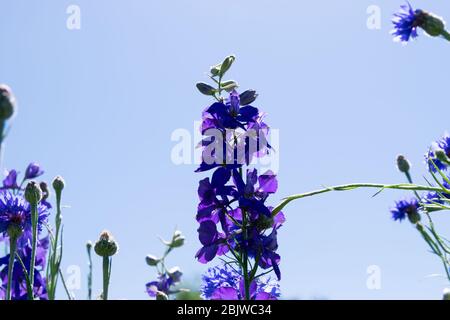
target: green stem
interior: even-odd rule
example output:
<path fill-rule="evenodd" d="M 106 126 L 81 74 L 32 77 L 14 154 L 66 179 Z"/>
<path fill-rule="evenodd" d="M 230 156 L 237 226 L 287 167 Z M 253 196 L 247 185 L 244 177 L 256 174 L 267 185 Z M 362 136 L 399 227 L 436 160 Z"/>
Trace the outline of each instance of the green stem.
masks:
<path fill-rule="evenodd" d="M 53 242 L 52 254 L 50 260 L 51 261 L 50 266 L 51 266 L 49 284 L 50 282 L 49 295 L 49 300 L 54 300 L 55 298 L 56 289 L 58 278 L 59 272 L 59 268 L 62 257 L 62 250 L 58 251 L 58 247 L 60 234 L 61 222 L 61 191 L 56 191 L 56 201 L 57 213 L 55 219 L 55 238 Z"/>
<path fill-rule="evenodd" d="M 108 289 L 109 285 L 110 269 L 109 271 L 110 263 L 110 259 L 108 256 L 104 256 L 103 259 L 103 300 L 108 300 Z"/>
<path fill-rule="evenodd" d="M 31 256 L 30 267 L 29 274 L 30 272 L 29 281 L 29 288 L 31 287 L 33 291 L 34 285 L 34 271 L 35 267 L 36 251 L 38 232 L 38 213 L 37 204 L 30 204 L 31 208 L 32 228 L 32 247 Z M 32 292 L 28 292 L 28 295 L 29 299 L 34 300 L 34 293 Z"/>
<path fill-rule="evenodd" d="M 11 296 L 12 278 L 15 260 L 16 251 L 17 247 L 17 238 L 12 237 L 14 238 L 10 238 L 10 252 L 8 270 L 8 278 L 6 296 L 6 300 L 11 300 Z"/>
<path fill-rule="evenodd" d="M 428 186 L 424 186 L 412 184 L 383 184 L 361 183 L 354 184 L 350 184 L 331 187 L 305 193 L 294 195 L 287 197 L 277 206 L 271 211 L 273 216 L 279 212 L 288 204 L 292 201 L 299 199 L 313 196 L 334 191 L 346 191 L 363 188 L 372 188 L 381 189 L 380 192 L 384 189 L 392 189 L 414 191 L 430 191 L 441 192 L 445 191 L 450 193 L 450 190 L 442 190 L 442 188 Z"/>
<path fill-rule="evenodd" d="M 250 286 L 248 268 L 248 253 L 246 249 L 245 248 L 242 254 L 243 258 L 242 260 L 243 268 L 244 284 L 245 300 L 250 300 L 250 292 L 249 290 Z M 244 209 L 243 214 L 243 218 L 242 229 L 244 241 L 245 243 L 247 240 L 247 213 Z"/>
<path fill-rule="evenodd" d="M 91 249 L 88 249 L 88 270 L 89 268 L 88 275 L 88 300 L 92 300 L 92 280 L 93 274 L 92 276 L 93 271 L 92 260 Z"/>
<path fill-rule="evenodd" d="M 448 31 L 444 30 L 442 33 L 443 38 L 447 40 L 448 41 L 450 41 L 450 33 Z"/>

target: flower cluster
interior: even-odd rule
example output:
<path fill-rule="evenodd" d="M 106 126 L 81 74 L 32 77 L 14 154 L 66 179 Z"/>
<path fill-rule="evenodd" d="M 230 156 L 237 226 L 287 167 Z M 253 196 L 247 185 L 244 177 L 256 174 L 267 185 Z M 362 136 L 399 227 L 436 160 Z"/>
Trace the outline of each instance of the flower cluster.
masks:
<path fill-rule="evenodd" d="M 44 173 L 38 163 L 30 163 L 26 169 L 22 181 L 18 183 L 18 176 L 19 172 L 16 170 L 7 170 L 0 193 L 0 227 L 1 239 L 6 245 L 10 245 L 11 238 L 14 238 L 17 243 L 17 247 L 16 252 L 20 259 L 15 259 L 12 267 L 12 286 L 11 295 L 12 299 L 26 299 L 27 295 L 26 272 L 30 273 L 30 269 L 24 270 L 22 264 L 26 267 L 30 266 L 32 247 L 32 211 L 31 204 L 26 200 L 25 193 L 23 186 L 29 180 L 34 179 L 40 176 Z M 42 236 L 37 239 L 36 256 L 34 267 L 34 296 L 43 299 L 47 299 L 46 280 L 42 274 L 46 266 L 46 258 L 49 246 L 49 240 L 48 236 Z M 38 235 L 42 233 L 43 227 L 47 222 L 51 206 L 46 200 L 48 196 L 48 191 L 43 196 L 42 200 L 37 205 L 37 225 Z M 0 289 L 0 294 L 5 298 L 8 279 L 8 270 L 10 266 L 10 254 L 0 258 L 0 278 L 3 284 Z M 43 189 L 45 189 L 45 183 L 41 183 Z"/>
<path fill-rule="evenodd" d="M 204 299 L 221 300 L 243 300 L 245 296 L 244 289 L 244 280 L 241 272 L 234 269 L 228 265 L 221 265 L 211 268 L 209 268 L 206 274 L 204 274 L 202 278 L 203 282 L 201 289 L 201 294 Z M 257 278 L 250 285 L 250 296 L 252 300 L 275 300 L 280 297 L 280 292 L 278 283 L 268 278 L 265 279 Z"/>
<path fill-rule="evenodd" d="M 202 247 L 198 250 L 196 257 L 200 263 L 208 263 L 218 256 L 227 257 L 228 263 L 236 265 L 239 272 L 244 294 L 229 295 L 228 298 L 245 299 L 254 299 L 258 268 L 273 270 L 279 280 L 282 275 L 279 268 L 280 258 L 278 254 L 277 232 L 285 220 L 282 211 L 272 215 L 272 208 L 266 202 L 267 198 L 276 191 L 278 186 L 276 175 L 270 170 L 261 174 L 256 170 L 248 167 L 254 159 L 268 154 L 272 148 L 268 142 L 269 127 L 263 120 L 265 114 L 249 104 L 255 101 L 257 96 L 255 91 L 249 90 L 241 94 L 236 91 L 237 84 L 233 81 L 222 82 L 222 78 L 235 58 L 231 56 L 226 58 L 222 64 L 215 66 L 211 69 L 211 76 L 218 85 L 217 89 L 201 84 L 196 85 L 202 93 L 213 96 L 218 100 L 204 111 L 201 131 L 204 137 L 202 141 L 202 162 L 196 172 L 214 170 L 212 176 L 200 180 L 198 190 L 199 202 L 196 218 L 199 224 L 198 233 Z M 221 96 L 222 91 L 229 91 L 227 99 Z M 237 285 L 239 281 L 234 283 L 233 288 L 239 292 Z M 224 83 L 234 83 L 229 89 Z M 215 295 L 203 295 L 207 298 L 215 298 Z"/>

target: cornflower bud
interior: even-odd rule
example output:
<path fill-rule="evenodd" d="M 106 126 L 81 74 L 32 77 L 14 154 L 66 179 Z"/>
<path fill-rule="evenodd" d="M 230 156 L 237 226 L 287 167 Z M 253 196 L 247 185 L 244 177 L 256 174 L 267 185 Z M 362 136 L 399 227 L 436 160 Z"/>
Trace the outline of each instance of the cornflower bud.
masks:
<path fill-rule="evenodd" d="M 64 189 L 65 185 L 65 181 L 64 180 L 61 176 L 56 176 L 52 183 L 52 185 L 53 187 L 56 192 L 60 192 Z"/>
<path fill-rule="evenodd" d="M 94 249 L 97 255 L 104 257 L 109 257 L 115 255 L 118 250 L 118 245 L 116 241 L 114 239 L 110 232 L 105 230 L 100 235 L 99 239 L 95 244 Z"/>
<path fill-rule="evenodd" d="M 3 121 L 8 119 L 11 118 L 15 111 L 15 99 L 10 88 L 6 85 L 2 84 L 0 84 L 0 120 Z"/>
<path fill-rule="evenodd" d="M 43 195 L 42 191 L 38 184 L 34 181 L 30 181 L 27 185 L 25 191 L 25 198 L 29 203 L 33 205 L 37 205 L 42 199 Z"/>
<path fill-rule="evenodd" d="M 403 155 L 399 155 L 397 158 L 397 166 L 400 172 L 405 173 L 409 172 L 410 168 L 411 167 L 409 162 Z"/>

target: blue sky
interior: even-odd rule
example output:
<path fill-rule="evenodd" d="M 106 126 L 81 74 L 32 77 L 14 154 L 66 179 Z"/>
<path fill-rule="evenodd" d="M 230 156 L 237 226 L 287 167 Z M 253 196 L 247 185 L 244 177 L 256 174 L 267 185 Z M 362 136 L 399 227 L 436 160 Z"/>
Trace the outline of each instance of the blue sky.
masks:
<path fill-rule="evenodd" d="M 273 204 L 286 195 L 349 182 L 403 182 L 394 165 L 397 154 L 404 153 L 413 163 L 413 177 L 421 183 L 424 172 L 423 155 L 431 142 L 449 129 L 445 105 L 448 98 L 448 43 L 423 36 L 407 47 L 394 43 L 390 35 L 390 16 L 403 1 L 305 1 L 231 0 L 227 1 L 195 0 L 134 1 L 101 0 L 43 1 L 3 0 L 0 24 L 0 81 L 13 87 L 20 108 L 5 146 L 4 166 L 23 170 L 29 161 L 39 161 L 46 169 L 46 179 L 61 173 L 67 182 L 63 202 L 71 207 L 64 211 L 65 233 L 64 268 L 77 264 L 82 270 L 82 288 L 74 294 L 84 299 L 86 291 L 86 267 L 85 242 L 96 238 L 103 228 L 111 230 L 120 244 L 120 253 L 114 257 L 110 295 L 114 298 L 147 299 L 144 284 L 156 276 L 144 262 L 145 255 L 162 251 L 157 235 L 168 238 L 176 226 L 185 233 L 188 243 L 171 258 L 170 263 L 182 266 L 189 281 L 196 280 L 205 268 L 193 259 L 198 245 L 195 220 L 197 176 L 194 165 L 175 166 L 169 157 L 172 148 L 171 133 L 180 127 L 193 131 L 193 124 L 210 101 L 195 91 L 196 81 L 205 81 L 208 67 L 233 52 L 238 58 L 229 75 L 240 83 L 242 89 L 255 88 L 260 94 L 256 105 L 268 113 L 267 122 L 280 131 L 279 192 L 272 198 Z M 442 274 L 442 267 L 410 225 L 392 222 L 388 210 L 394 200 L 408 195 L 390 190 L 372 199 L 373 189 L 310 198 L 293 203 L 284 210 L 288 220 L 280 232 L 279 240 L 283 277 L 281 284 L 285 298 L 376 299 L 439 299 L 448 281 L 432 274 Z M 81 8 L 81 30 L 68 30 L 66 8 L 73 3 Z M 375 264 L 381 269 L 381 290 L 369 290 L 366 285 L 367 267 Z M 366 26 L 368 5 L 378 5 L 381 10 L 381 30 L 369 30 Z M 450 17 L 450 5 L 443 2 L 413 1 L 413 5 Z M 94 292 L 100 292 L 100 259 L 95 258 Z M 450 225 L 444 213 L 436 217 L 443 231 Z"/>

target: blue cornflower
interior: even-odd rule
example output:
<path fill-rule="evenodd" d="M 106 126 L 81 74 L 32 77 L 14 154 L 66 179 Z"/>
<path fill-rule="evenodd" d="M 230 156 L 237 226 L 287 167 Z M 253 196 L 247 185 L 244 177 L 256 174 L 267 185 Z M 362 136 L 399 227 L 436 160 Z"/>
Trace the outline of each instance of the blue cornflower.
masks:
<path fill-rule="evenodd" d="M 9 191 L 5 190 L 0 193 L 0 233 L 6 235 L 10 226 L 19 227 L 24 233 L 25 238 L 31 237 L 31 229 L 32 225 L 31 220 L 31 205 L 24 199 L 22 195 L 14 195 Z M 47 206 L 39 204 L 38 207 L 38 227 L 40 231 L 42 229 L 42 225 L 46 220 L 48 216 L 48 210 Z"/>
<path fill-rule="evenodd" d="M 399 12 L 395 13 L 392 21 L 394 28 L 391 32 L 392 35 L 394 35 L 394 40 L 399 41 L 403 43 L 407 43 L 411 39 L 418 38 L 417 28 L 421 26 L 424 22 L 423 11 L 421 10 L 414 10 L 409 2 L 408 2 L 400 7 Z"/>
<path fill-rule="evenodd" d="M 201 295 L 204 299 L 217 300 L 244 300 L 244 290 L 243 279 L 240 272 L 234 269 L 229 264 L 224 264 L 209 269 L 202 277 Z M 250 284 L 250 296 L 251 300 L 277 300 L 280 296 L 279 284 L 269 278 L 265 279 L 259 277 Z"/>
<path fill-rule="evenodd" d="M 418 216 L 419 207 L 420 207 L 418 200 L 414 198 L 410 199 L 412 200 L 405 200 L 397 201 L 395 207 L 391 208 L 391 210 L 392 218 L 396 221 L 403 221 L 407 216 L 410 220 Z"/>

